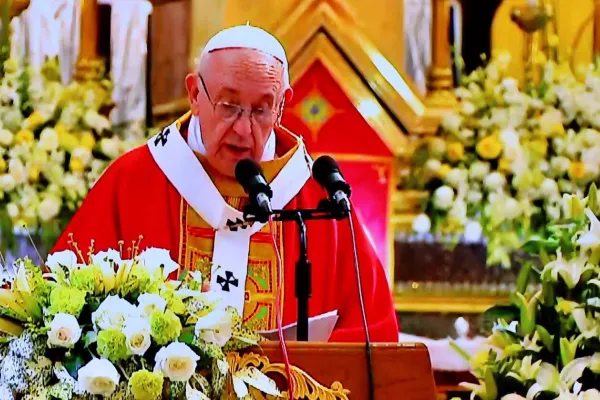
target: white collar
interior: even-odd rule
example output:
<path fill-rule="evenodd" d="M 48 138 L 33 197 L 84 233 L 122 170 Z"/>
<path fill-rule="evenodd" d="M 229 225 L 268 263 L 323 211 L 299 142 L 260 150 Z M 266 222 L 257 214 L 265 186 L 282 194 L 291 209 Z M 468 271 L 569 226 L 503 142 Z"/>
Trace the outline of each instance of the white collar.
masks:
<path fill-rule="evenodd" d="M 206 149 L 203 143 L 199 117 L 192 115 L 188 127 L 188 144 L 192 150 L 202 155 L 206 155 Z M 274 131 L 272 130 L 270 135 L 265 145 L 261 161 L 270 161 L 275 158 L 276 138 Z"/>
<path fill-rule="evenodd" d="M 251 236 L 260 230 L 265 224 L 253 223 L 250 227 L 243 219 L 243 214 L 229 205 L 218 190 L 198 159 L 177 128 L 177 122 L 175 122 L 148 140 L 147 145 L 152 156 L 158 166 L 185 201 L 197 212 L 199 216 L 215 230 L 211 276 L 211 289 L 228 292 L 224 299 L 226 305 L 234 306 L 242 316 L 245 299 L 245 287 Z M 283 209 L 300 191 L 311 175 L 311 165 L 303 141 L 299 139 L 300 143 L 289 160 L 270 184 L 273 191 L 272 205 L 273 209 Z"/>

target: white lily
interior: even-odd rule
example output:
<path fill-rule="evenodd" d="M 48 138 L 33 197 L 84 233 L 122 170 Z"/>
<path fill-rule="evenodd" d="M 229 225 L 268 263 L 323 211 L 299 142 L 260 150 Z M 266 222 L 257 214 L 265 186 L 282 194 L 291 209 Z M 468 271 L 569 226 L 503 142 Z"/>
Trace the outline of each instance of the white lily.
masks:
<path fill-rule="evenodd" d="M 139 263 L 147 268 L 151 274 L 159 267 L 163 267 L 163 278 L 166 279 L 173 272 L 179 270 L 179 264 L 173 261 L 168 250 L 156 248 L 148 248 L 138 255 L 137 260 Z"/>
<path fill-rule="evenodd" d="M 588 231 L 586 232 L 577 240 L 577 244 L 581 246 L 585 250 L 590 249 L 594 249 L 600 246 L 600 222 L 593 212 L 589 208 L 585 208 L 585 212 L 590 222 L 590 226 Z"/>
<path fill-rule="evenodd" d="M 526 396 L 527 399 L 534 399 L 538 392 L 549 391 L 558 394 L 561 390 L 565 392 L 569 388 L 561 381 L 559 372 L 554 365 L 545 362 L 541 364 L 536 377 L 536 383 L 531 386 Z"/>
<path fill-rule="evenodd" d="M 69 269 L 73 269 L 77 267 L 77 255 L 73 251 L 69 250 L 66 250 L 54 253 L 48 255 L 46 262 L 46 266 L 55 274 L 62 271 L 61 266 Z"/>
<path fill-rule="evenodd" d="M 574 288 L 578 283 L 583 273 L 589 270 L 594 270 L 594 265 L 587 263 L 587 258 L 583 254 L 576 259 L 568 261 L 562 258 L 562 253 L 559 248 L 557 252 L 557 259 L 547 264 L 542 272 L 542 279 L 547 279 L 549 273 L 553 281 L 557 281 L 560 274 L 569 289 Z"/>
<path fill-rule="evenodd" d="M 198 319 L 195 326 L 195 335 L 206 342 L 209 343 L 218 345 L 219 347 L 223 347 L 231 337 L 233 332 L 232 329 L 232 316 L 228 311 L 218 310 L 210 313 Z"/>
<path fill-rule="evenodd" d="M 281 394 L 276 385 L 275 381 L 270 378 L 253 366 L 243 368 L 232 376 L 233 385 L 236 396 L 240 399 L 246 398 L 249 394 L 248 385 L 260 390 L 262 393 L 274 396 L 280 396 Z"/>
<path fill-rule="evenodd" d="M 600 333 L 600 327 L 597 322 L 595 318 L 591 318 L 587 316 L 585 310 L 582 308 L 578 308 L 573 311 L 573 317 L 577 326 L 583 337 L 588 338 L 597 337 Z"/>
<path fill-rule="evenodd" d="M 196 389 L 192 388 L 189 383 L 186 383 L 186 400 L 210 400 L 210 398 L 200 391 Z"/>
<path fill-rule="evenodd" d="M 539 360 L 532 364 L 532 355 L 527 355 L 529 356 L 524 357 L 522 361 L 514 363 L 513 370 L 506 375 L 513 377 L 518 380 L 522 382 L 535 379 L 539 371 L 542 361 L 543 360 Z"/>

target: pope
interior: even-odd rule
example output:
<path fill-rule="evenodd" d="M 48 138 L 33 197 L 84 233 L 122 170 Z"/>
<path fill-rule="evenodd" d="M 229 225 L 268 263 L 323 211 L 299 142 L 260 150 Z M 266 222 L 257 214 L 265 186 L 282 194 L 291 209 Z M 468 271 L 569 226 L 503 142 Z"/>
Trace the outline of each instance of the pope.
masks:
<path fill-rule="evenodd" d="M 185 80 L 190 106 L 189 112 L 165 128 L 142 146 L 123 155 L 108 168 L 92 189 L 54 247 L 53 252 L 71 248 L 71 239 L 84 249 L 93 239 L 95 251 L 118 247 L 120 242 L 127 246 L 140 240 L 140 247 L 166 248 L 181 267 L 200 271 L 210 278 L 210 289 L 226 292 L 226 302 L 238 310 L 248 324 L 259 331 L 276 329 L 277 288 L 281 288 L 284 325 L 296 322 L 295 266 L 299 253 L 297 226 L 292 222 L 265 224 L 244 222 L 241 210 L 249 199 L 234 177 L 235 167 L 240 160 L 250 158 L 258 162 L 273 191 L 272 205 L 274 209 L 314 208 L 326 194 L 311 176 L 311 160 L 301 139 L 280 125 L 283 109 L 292 96 L 285 51 L 277 39 L 262 29 L 246 25 L 224 29 L 208 41 L 199 58 L 194 72 L 187 75 Z M 362 341 L 365 337 L 359 300 L 349 221 L 319 220 L 307 222 L 308 256 L 312 263 L 312 296 L 309 303 L 310 317 L 336 311 L 339 318 L 329 341 Z M 398 325 L 387 279 L 373 247 L 357 217 L 353 215 L 362 288 L 371 341 L 397 342 Z"/>

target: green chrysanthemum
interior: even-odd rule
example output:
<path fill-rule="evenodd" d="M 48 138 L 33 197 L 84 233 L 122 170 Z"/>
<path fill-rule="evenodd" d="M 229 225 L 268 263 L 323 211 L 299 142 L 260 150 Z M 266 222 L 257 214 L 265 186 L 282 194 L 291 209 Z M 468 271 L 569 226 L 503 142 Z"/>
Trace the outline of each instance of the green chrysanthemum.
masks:
<path fill-rule="evenodd" d="M 116 362 L 129 357 L 129 353 L 126 342 L 126 335 L 118 329 L 112 328 L 99 332 L 97 338 L 97 349 L 98 353 L 102 358 L 106 358 L 111 361 Z"/>
<path fill-rule="evenodd" d="M 84 291 L 87 293 L 94 293 L 95 289 L 101 280 L 102 276 L 102 270 L 97 266 L 91 266 L 86 268 L 78 269 L 72 272 L 70 278 L 72 286 L 76 288 Z"/>
<path fill-rule="evenodd" d="M 187 309 L 182 299 L 178 296 L 174 294 L 174 291 L 170 290 L 162 290 L 160 294 L 167 302 L 167 309 L 178 315 L 182 315 L 186 313 Z"/>
<path fill-rule="evenodd" d="M 86 292 L 76 288 L 64 287 L 60 287 L 53 290 L 50 295 L 50 305 L 48 309 L 50 314 L 65 313 L 78 317 L 85 303 L 86 296 Z"/>
<path fill-rule="evenodd" d="M 150 319 L 151 333 L 152 338 L 160 345 L 164 345 L 173 341 L 179 337 L 181 333 L 182 327 L 180 320 L 172 311 L 168 310 L 164 313 L 156 309 L 151 315 Z"/>
<path fill-rule="evenodd" d="M 129 387 L 133 395 L 136 400 L 153 400 L 160 399 L 162 394 L 164 378 L 159 372 L 158 374 L 145 370 L 140 370 L 135 372 L 134 372 L 129 380 Z"/>

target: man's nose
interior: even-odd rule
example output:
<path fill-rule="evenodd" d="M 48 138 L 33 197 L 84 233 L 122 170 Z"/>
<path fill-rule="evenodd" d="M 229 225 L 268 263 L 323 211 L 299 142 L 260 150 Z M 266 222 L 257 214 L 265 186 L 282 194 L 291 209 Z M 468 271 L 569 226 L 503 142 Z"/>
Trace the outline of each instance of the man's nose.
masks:
<path fill-rule="evenodd" d="M 250 134 L 252 130 L 251 114 L 244 111 L 238 117 L 235 121 L 233 127 L 235 132 L 242 136 L 246 136 Z"/>

